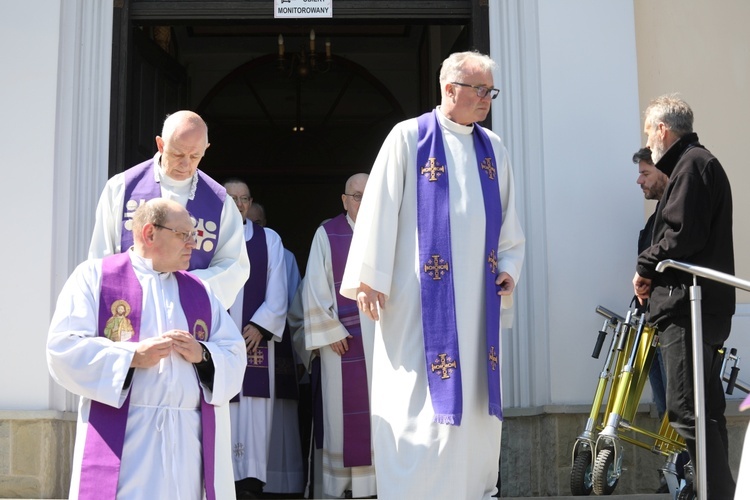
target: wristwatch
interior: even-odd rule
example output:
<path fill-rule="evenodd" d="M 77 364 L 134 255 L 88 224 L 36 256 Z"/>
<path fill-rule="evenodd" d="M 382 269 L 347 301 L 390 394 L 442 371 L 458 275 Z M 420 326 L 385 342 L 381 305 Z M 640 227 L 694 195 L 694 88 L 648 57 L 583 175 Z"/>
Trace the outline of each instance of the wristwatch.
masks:
<path fill-rule="evenodd" d="M 203 349 L 202 355 L 202 359 L 201 363 L 206 363 L 211 361 L 211 356 L 210 352 L 205 345 L 205 344 L 201 343 L 202 351 Z"/>

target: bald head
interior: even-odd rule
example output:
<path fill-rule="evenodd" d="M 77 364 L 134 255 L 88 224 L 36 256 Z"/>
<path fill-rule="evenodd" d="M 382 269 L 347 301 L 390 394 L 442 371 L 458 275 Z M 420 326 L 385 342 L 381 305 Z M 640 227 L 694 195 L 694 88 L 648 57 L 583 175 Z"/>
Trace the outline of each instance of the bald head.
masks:
<path fill-rule="evenodd" d="M 345 191 L 342 195 L 342 201 L 345 210 L 354 223 L 357 217 L 361 201 L 369 175 L 364 173 L 359 173 L 351 176 L 347 181 L 345 185 Z"/>
<path fill-rule="evenodd" d="M 160 272 L 171 272 L 188 269 L 192 250 L 196 245 L 196 235 L 191 217 L 185 208 L 175 201 L 162 198 L 155 198 L 142 204 L 135 212 L 132 220 L 133 224 L 134 252 L 144 258 L 151 259 L 154 270 Z"/>
<path fill-rule="evenodd" d="M 163 124 L 161 135 L 162 138 L 170 138 L 176 135 L 179 135 L 196 130 L 202 133 L 205 137 L 206 142 L 208 142 L 207 125 L 200 115 L 190 110 L 181 110 L 167 116 Z"/>
<path fill-rule="evenodd" d="M 253 202 L 248 210 L 247 214 L 247 218 L 253 222 L 263 227 L 265 227 L 267 223 L 265 210 L 263 206 L 257 202 Z"/>
<path fill-rule="evenodd" d="M 185 180 L 193 177 L 201 160 L 209 146 L 206 122 L 197 114 L 191 111 L 183 110 L 169 115 L 164 122 L 161 135 L 156 137 L 157 148 L 161 154 L 160 163 L 163 173 L 175 180 Z"/>

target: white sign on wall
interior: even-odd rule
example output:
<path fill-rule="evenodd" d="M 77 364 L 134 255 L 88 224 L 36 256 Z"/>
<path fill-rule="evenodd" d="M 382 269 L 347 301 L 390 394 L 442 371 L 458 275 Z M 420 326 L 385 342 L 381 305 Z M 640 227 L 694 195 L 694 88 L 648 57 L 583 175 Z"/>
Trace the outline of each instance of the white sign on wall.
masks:
<path fill-rule="evenodd" d="M 274 0 L 274 18 L 332 18 L 332 0 Z"/>

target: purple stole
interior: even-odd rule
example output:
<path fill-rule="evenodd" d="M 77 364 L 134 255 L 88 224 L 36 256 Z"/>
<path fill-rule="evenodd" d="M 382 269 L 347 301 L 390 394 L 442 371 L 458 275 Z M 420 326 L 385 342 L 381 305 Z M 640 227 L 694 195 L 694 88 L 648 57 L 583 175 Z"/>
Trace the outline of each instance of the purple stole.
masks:
<path fill-rule="evenodd" d="M 220 227 L 221 215 L 227 193 L 223 187 L 201 171 L 197 171 L 198 181 L 194 198 L 188 200 L 186 207 L 192 218 L 196 220 L 196 228 L 198 232 L 198 243 L 192 253 L 189 270 L 208 268 L 216 249 Z M 121 252 L 125 252 L 133 245 L 132 224 L 132 216 L 136 209 L 143 203 L 151 199 L 161 197 L 161 186 L 154 179 L 154 160 L 150 159 L 125 171 L 125 190 L 123 208 L 121 234 Z"/>
<path fill-rule="evenodd" d="M 130 398 L 130 392 L 122 407 L 117 408 L 92 400 L 81 468 L 79 498 L 83 500 L 115 499 L 117 490 Z M 133 269 L 128 252 L 124 252 L 102 259 L 102 280 L 98 318 L 98 336 L 104 336 L 105 326 L 118 304 L 124 305 L 134 330 L 133 336 L 127 341 L 138 342 L 142 313 L 143 291 Z M 208 296 L 201 282 L 191 275 L 180 271 L 174 274 L 178 282 L 181 307 L 185 313 L 190 330 L 198 340 L 207 341 L 211 327 L 211 308 Z M 214 486 L 215 470 L 215 415 L 213 406 L 205 401 L 202 386 L 201 391 L 201 411 L 204 483 L 207 499 L 212 500 L 216 498 Z"/>
<path fill-rule="evenodd" d="M 424 334 L 425 358 L 430 394 L 435 414 L 433 422 L 460 426 L 462 414 L 461 366 L 456 318 L 451 247 L 449 186 L 442 130 L 437 115 L 437 109 L 418 117 L 417 186 L 417 204 L 422 324 Z M 500 375 L 497 370 L 500 334 L 500 299 L 495 281 L 497 272 L 497 249 L 502 221 L 502 209 L 498 187 L 496 162 L 490 139 L 480 125 L 474 124 L 473 136 L 478 172 L 482 188 L 486 223 L 484 256 L 481 264 L 484 268 L 486 360 L 489 397 L 489 414 L 503 420 L 500 396 Z"/>
<path fill-rule="evenodd" d="M 353 233 L 344 213 L 323 224 L 330 242 L 333 279 L 339 320 L 352 337 L 348 342 L 348 350 L 341 358 L 342 383 L 343 429 L 344 438 L 343 463 L 345 467 L 366 466 L 371 465 L 371 447 L 370 414 L 366 362 L 364 352 L 358 307 L 356 301 L 344 297 L 339 293 Z"/>
<path fill-rule="evenodd" d="M 248 256 L 253 270 L 244 287 L 242 318 L 242 327 L 248 324 L 253 315 L 265 300 L 268 272 L 268 254 L 265 231 L 262 227 L 248 220 L 246 224 L 253 224 L 253 236 L 246 243 Z M 268 358 L 269 352 L 267 341 L 261 340 L 255 353 L 247 353 L 247 362 L 241 395 L 247 397 L 253 397 L 270 398 L 269 362 Z"/>

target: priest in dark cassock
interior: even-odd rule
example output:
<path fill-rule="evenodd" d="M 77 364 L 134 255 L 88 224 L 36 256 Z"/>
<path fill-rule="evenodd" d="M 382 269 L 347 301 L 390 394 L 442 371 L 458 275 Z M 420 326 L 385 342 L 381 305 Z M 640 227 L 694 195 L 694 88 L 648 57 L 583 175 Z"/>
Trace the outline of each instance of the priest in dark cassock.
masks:
<path fill-rule="evenodd" d="M 508 153 L 497 135 L 477 124 L 485 119 L 499 90 L 494 87 L 492 59 L 476 52 L 454 53 L 443 62 L 439 78 L 442 97 L 441 105 L 420 117 L 397 124 L 387 137 L 374 164 L 360 209 L 340 293 L 357 301 L 361 310 L 376 322 L 372 375 L 372 422 L 378 498 L 455 498 L 488 499 L 496 492 L 502 423 L 501 378 L 501 325 L 507 327 L 508 317 L 500 314 L 512 306 L 512 293 L 521 273 L 525 243 L 515 206 L 515 193 Z"/>

